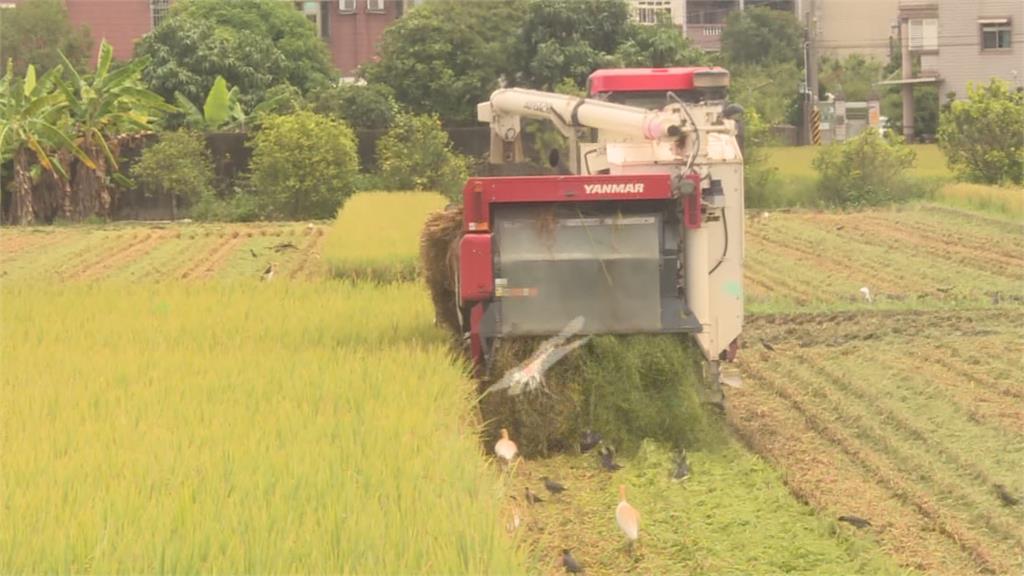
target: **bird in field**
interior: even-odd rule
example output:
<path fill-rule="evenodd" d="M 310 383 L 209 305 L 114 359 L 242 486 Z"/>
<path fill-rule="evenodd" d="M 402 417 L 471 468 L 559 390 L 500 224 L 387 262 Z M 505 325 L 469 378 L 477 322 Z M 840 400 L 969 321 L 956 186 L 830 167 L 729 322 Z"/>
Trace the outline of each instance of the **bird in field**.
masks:
<path fill-rule="evenodd" d="M 859 292 L 863 295 L 864 299 L 869 303 L 872 303 L 873 301 L 870 290 L 867 286 L 860 288 Z"/>
<path fill-rule="evenodd" d="M 602 468 L 610 472 L 614 472 L 622 468 L 622 466 L 614 461 L 614 452 L 609 446 L 603 446 L 599 451 L 600 460 Z"/>
<path fill-rule="evenodd" d="M 872 526 L 871 522 L 863 518 L 857 516 L 851 515 L 843 515 L 838 517 L 839 521 L 848 523 L 859 529 L 863 529 Z"/>
<path fill-rule="evenodd" d="M 631 505 L 627 502 L 625 492 L 625 485 L 619 485 L 620 500 L 616 508 L 615 514 L 618 527 L 626 536 L 629 542 L 629 547 L 631 553 L 639 536 L 640 513 Z"/>
<path fill-rule="evenodd" d="M 542 476 L 541 479 L 543 480 L 545 488 L 552 494 L 556 495 L 566 490 L 566 487 L 562 484 L 558 482 L 553 480 L 546 476 Z"/>
<path fill-rule="evenodd" d="M 532 505 L 539 503 L 544 502 L 544 500 L 531 491 L 529 487 L 525 487 L 525 498 L 528 503 Z"/>
<path fill-rule="evenodd" d="M 494 451 L 499 460 L 502 462 L 503 468 L 507 468 L 514 460 L 518 452 L 517 446 L 509 437 L 507 429 L 503 428 L 500 430 L 501 438 L 495 443 Z"/>
<path fill-rule="evenodd" d="M 1005 506 L 1015 506 L 1019 504 L 1020 500 L 1009 492 L 1005 485 L 1001 484 L 994 484 L 994 488 L 998 497 Z"/>
<path fill-rule="evenodd" d="M 261 281 L 268 281 L 272 280 L 276 270 L 276 263 L 271 262 L 263 272 L 261 276 Z"/>
<path fill-rule="evenodd" d="M 673 481 L 682 481 L 689 477 L 690 473 L 689 467 L 685 451 L 684 450 L 677 453 L 675 457 L 675 465 L 671 476 Z"/>
<path fill-rule="evenodd" d="M 491 386 L 484 392 L 483 396 L 502 389 L 508 389 L 508 394 L 512 396 L 518 395 L 524 391 L 530 392 L 545 384 L 544 376 L 547 371 L 564 357 L 574 350 L 586 344 L 590 340 L 590 335 L 568 343 L 565 342 L 582 330 L 585 322 L 583 316 L 578 316 L 568 323 L 560 333 L 543 342 L 531 356 L 521 364 L 505 373 L 500 380 Z"/>
<path fill-rule="evenodd" d="M 258 256 L 256 252 L 252 249 L 250 247 L 249 251 L 252 257 L 253 258 L 257 258 Z"/>
<path fill-rule="evenodd" d="M 572 555 L 570 549 L 564 548 L 562 551 L 562 564 L 565 569 L 566 573 L 577 574 L 583 573 L 583 568 Z"/>
<path fill-rule="evenodd" d="M 845 227 L 845 225 L 837 225 L 835 228 L 836 231 L 840 231 L 844 229 Z"/>
<path fill-rule="evenodd" d="M 761 342 L 762 346 L 768 351 L 771 352 L 775 352 L 775 349 L 773 345 L 762 339 Z"/>
<path fill-rule="evenodd" d="M 586 453 L 596 447 L 601 440 L 601 435 L 588 429 L 584 433 L 580 441 L 580 449 L 581 453 Z"/>

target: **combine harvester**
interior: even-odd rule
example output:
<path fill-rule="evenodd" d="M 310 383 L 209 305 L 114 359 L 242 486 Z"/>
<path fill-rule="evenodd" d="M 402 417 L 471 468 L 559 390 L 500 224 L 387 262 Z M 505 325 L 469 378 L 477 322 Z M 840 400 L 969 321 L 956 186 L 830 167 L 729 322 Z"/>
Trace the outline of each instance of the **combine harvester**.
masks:
<path fill-rule="evenodd" d="M 425 264 L 439 318 L 467 339 L 471 355 L 481 376 L 487 373 L 496 342 L 515 337 L 556 335 L 572 325 L 572 332 L 585 335 L 690 333 L 703 353 L 708 381 L 719 398 L 720 362 L 733 360 L 743 321 L 742 267 L 744 246 L 743 158 L 737 136 L 739 106 L 726 104 L 729 73 L 721 68 L 602 69 L 589 76 L 587 98 L 522 89 L 500 89 L 478 107 L 478 119 L 491 127 L 490 163 L 500 172 L 523 172 L 522 118 L 550 120 L 569 142 L 567 163 L 555 149 L 548 160 L 560 173 L 550 175 L 471 178 L 464 187 L 460 230 L 449 241 L 450 253 Z M 430 275 L 446 277 L 444 282 L 430 282 Z M 430 223 L 423 244 L 429 243 Z M 446 261 L 441 272 L 436 261 Z"/>

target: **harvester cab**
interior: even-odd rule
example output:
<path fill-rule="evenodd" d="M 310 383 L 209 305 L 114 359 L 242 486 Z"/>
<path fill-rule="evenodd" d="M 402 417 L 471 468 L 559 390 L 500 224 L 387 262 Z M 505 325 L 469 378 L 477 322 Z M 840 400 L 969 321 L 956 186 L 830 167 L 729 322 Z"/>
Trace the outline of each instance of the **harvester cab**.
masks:
<path fill-rule="evenodd" d="M 522 163 L 522 118 L 549 120 L 569 140 L 568 169 L 572 174 L 471 178 L 464 187 L 463 219 L 455 283 L 460 322 L 469 335 L 474 359 L 483 365 L 495 341 L 507 337 L 557 334 L 579 317 L 585 319 L 579 334 L 691 333 L 717 375 L 717 362 L 733 356 L 743 320 L 743 158 L 736 136 L 738 107 L 725 102 L 729 73 L 721 68 L 603 69 L 591 74 L 586 98 L 521 89 L 499 89 L 478 106 L 478 119 L 491 125 L 491 164 Z"/>

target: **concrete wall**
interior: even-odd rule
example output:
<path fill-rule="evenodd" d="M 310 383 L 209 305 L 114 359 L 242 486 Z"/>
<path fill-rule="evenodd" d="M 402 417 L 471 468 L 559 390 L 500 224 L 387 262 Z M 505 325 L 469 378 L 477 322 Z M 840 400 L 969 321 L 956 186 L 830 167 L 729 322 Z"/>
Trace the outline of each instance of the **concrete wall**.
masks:
<path fill-rule="evenodd" d="M 936 54 L 922 54 L 922 71 L 936 71 L 942 79 L 939 90 L 944 102 L 946 93 L 955 91 L 957 99 L 966 97 L 968 82 L 986 83 L 993 77 L 1001 78 L 1016 86 L 1024 86 L 1024 0 L 938 0 L 939 14 L 938 35 L 939 49 Z M 981 50 L 980 18 L 1010 18 L 1012 28 L 1011 48 L 1007 50 Z"/>
<path fill-rule="evenodd" d="M 818 44 L 820 54 L 842 57 L 854 53 L 871 56 L 886 63 L 889 58 L 889 43 L 891 24 L 897 20 L 899 0 L 816 0 Z M 805 10 L 810 0 L 804 0 Z"/>

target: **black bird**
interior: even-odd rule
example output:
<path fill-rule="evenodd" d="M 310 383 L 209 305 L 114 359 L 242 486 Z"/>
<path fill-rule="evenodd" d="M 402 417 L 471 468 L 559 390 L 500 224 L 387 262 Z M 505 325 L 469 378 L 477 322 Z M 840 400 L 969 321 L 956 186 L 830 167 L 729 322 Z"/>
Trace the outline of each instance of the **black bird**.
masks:
<path fill-rule="evenodd" d="M 1013 496 L 1003 484 L 994 484 L 994 488 L 1000 500 L 1006 506 L 1017 506 L 1020 502 L 1019 498 Z"/>
<path fill-rule="evenodd" d="M 675 455 L 675 467 L 672 473 L 672 481 L 679 481 L 684 480 L 689 477 L 690 473 L 685 451 L 681 451 Z"/>
<path fill-rule="evenodd" d="M 621 469 L 623 467 L 614 461 L 614 451 L 607 446 L 604 446 L 599 452 L 602 468 L 610 472 L 614 472 Z"/>
<path fill-rule="evenodd" d="M 553 480 L 546 476 L 542 476 L 541 479 L 543 480 L 545 488 L 552 494 L 558 494 L 566 490 L 566 487 L 560 483 Z"/>
<path fill-rule="evenodd" d="M 525 487 L 525 497 L 526 501 L 530 504 L 536 504 L 545 501 L 531 491 L 529 487 Z"/>
<path fill-rule="evenodd" d="M 287 241 L 288 242 L 283 242 L 276 245 L 272 248 L 276 252 L 282 252 L 286 250 L 297 250 L 298 248 L 293 242 Z"/>
<path fill-rule="evenodd" d="M 764 348 L 770 352 L 775 352 L 775 348 L 769 343 L 763 339 L 762 338 L 761 343 Z"/>
<path fill-rule="evenodd" d="M 251 255 L 253 258 L 257 258 L 258 256 L 256 252 L 252 249 L 250 248 L 249 250 Z"/>
<path fill-rule="evenodd" d="M 581 453 L 586 453 L 596 447 L 601 440 L 600 434 L 593 432 L 589 429 L 584 432 L 580 442 L 580 449 Z"/>
<path fill-rule="evenodd" d="M 566 573 L 579 574 L 583 573 L 583 568 L 575 559 L 572 555 L 570 549 L 564 548 L 562 551 L 562 563 L 566 571 Z"/>
<path fill-rule="evenodd" d="M 857 516 L 851 515 L 843 515 L 838 517 L 839 521 L 848 523 L 854 526 L 859 529 L 863 529 L 872 526 L 871 522 L 863 518 Z"/>

